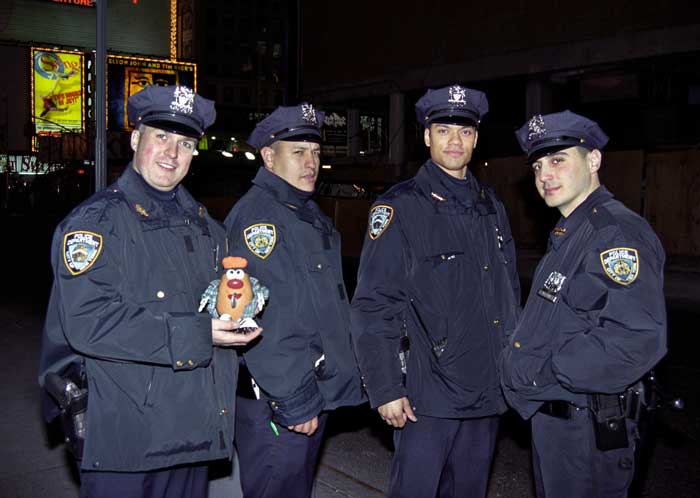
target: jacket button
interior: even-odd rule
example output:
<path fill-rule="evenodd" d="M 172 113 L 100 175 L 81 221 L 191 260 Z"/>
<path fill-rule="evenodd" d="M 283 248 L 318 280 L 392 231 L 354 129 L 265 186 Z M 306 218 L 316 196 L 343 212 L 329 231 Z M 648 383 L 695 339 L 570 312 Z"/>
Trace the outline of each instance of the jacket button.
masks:
<path fill-rule="evenodd" d="M 483 270 L 488 272 L 490 269 L 489 265 L 484 265 L 483 268 Z"/>
<path fill-rule="evenodd" d="M 270 404 L 270 406 L 273 410 L 277 410 L 278 408 L 278 406 L 276 402 L 275 401 L 271 401 Z"/>
<path fill-rule="evenodd" d="M 500 320 L 498 319 L 494 319 L 493 321 L 493 325 L 498 326 L 500 325 Z"/>
<path fill-rule="evenodd" d="M 178 367 L 182 367 L 184 364 L 181 360 L 177 360 L 176 362 L 176 366 Z"/>
<path fill-rule="evenodd" d="M 516 348 L 520 348 L 521 347 L 521 343 L 519 341 L 515 341 L 514 343 L 514 347 Z"/>
<path fill-rule="evenodd" d="M 226 408 L 220 410 L 220 415 L 224 416 L 227 415 L 228 412 Z"/>
<path fill-rule="evenodd" d="M 320 262 L 318 265 L 317 263 L 317 269 L 321 270 L 323 266 Z"/>
<path fill-rule="evenodd" d="M 94 461 L 92 465 L 95 468 L 99 468 L 101 465 L 99 461 Z"/>
<path fill-rule="evenodd" d="M 188 366 L 194 366 L 194 362 L 192 360 L 188 360 L 187 362 Z"/>
<path fill-rule="evenodd" d="M 165 296 L 165 295 L 164 291 L 160 290 L 156 293 L 156 296 L 160 299 L 164 298 Z"/>

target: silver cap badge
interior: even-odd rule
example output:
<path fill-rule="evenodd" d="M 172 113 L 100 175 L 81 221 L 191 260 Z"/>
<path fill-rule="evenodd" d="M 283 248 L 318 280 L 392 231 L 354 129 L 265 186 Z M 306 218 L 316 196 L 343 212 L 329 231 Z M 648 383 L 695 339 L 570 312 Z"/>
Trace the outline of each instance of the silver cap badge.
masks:
<path fill-rule="evenodd" d="M 301 106 L 302 118 L 304 121 L 315 126 L 317 122 L 316 114 L 312 104 L 302 104 Z"/>
<path fill-rule="evenodd" d="M 184 86 L 176 86 L 174 90 L 174 98 L 170 105 L 170 109 L 176 112 L 187 114 L 192 114 L 194 105 L 195 94 L 193 90 Z"/>
<path fill-rule="evenodd" d="M 464 106 L 467 104 L 466 97 L 466 89 L 458 85 L 452 85 L 448 90 L 449 96 L 448 103 L 459 106 Z"/>
<path fill-rule="evenodd" d="M 535 114 L 528 122 L 528 141 L 540 138 L 546 134 L 547 132 L 543 118 L 541 114 Z"/>

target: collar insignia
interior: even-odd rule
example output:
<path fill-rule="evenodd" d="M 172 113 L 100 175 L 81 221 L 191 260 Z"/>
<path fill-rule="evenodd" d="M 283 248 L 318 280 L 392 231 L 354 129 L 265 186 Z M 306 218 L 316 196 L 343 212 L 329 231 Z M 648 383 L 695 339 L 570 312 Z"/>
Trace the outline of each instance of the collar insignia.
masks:
<path fill-rule="evenodd" d="M 63 246 L 64 263 L 69 272 L 73 275 L 78 275 L 88 270 L 94 264 L 101 252 L 103 239 L 101 235 L 92 232 L 84 231 L 76 231 L 67 233 L 64 237 Z"/>
<path fill-rule="evenodd" d="M 543 137 L 547 132 L 545 124 L 543 118 L 541 114 L 535 114 L 528 122 L 528 142 Z"/>
<path fill-rule="evenodd" d="M 542 288 L 537 291 L 538 295 L 553 303 L 557 301 L 559 293 L 567 277 L 556 271 L 552 271 L 544 283 Z"/>
<path fill-rule="evenodd" d="M 375 240 L 384 232 L 389 225 L 393 217 L 394 208 L 387 205 L 378 205 L 371 209 L 369 223 L 368 232 L 370 239 Z"/>
<path fill-rule="evenodd" d="M 431 192 L 431 196 L 437 200 L 441 202 L 444 202 L 445 200 L 445 198 L 434 192 Z"/>
<path fill-rule="evenodd" d="M 256 256 L 262 259 L 266 259 L 272 252 L 275 246 L 277 238 L 276 233 L 276 228 L 273 224 L 262 223 L 252 225 L 244 229 L 243 233 L 246 244 L 249 250 Z"/>
<path fill-rule="evenodd" d="M 461 107 L 467 105 L 466 96 L 466 89 L 458 85 L 452 85 L 448 90 L 449 96 L 448 103 Z"/>
<path fill-rule="evenodd" d="M 198 215 L 202 218 L 204 218 L 205 210 L 203 206 L 199 206 L 198 213 Z"/>
<path fill-rule="evenodd" d="M 629 285 L 637 278 L 639 270 L 638 250 L 629 248 L 620 247 L 606 250 L 600 253 L 600 260 L 606 275 L 615 282 L 621 285 Z"/>
<path fill-rule="evenodd" d="M 302 119 L 307 123 L 315 126 L 318 124 L 316 114 L 312 104 L 301 104 Z"/>
<path fill-rule="evenodd" d="M 562 236 L 566 234 L 566 228 L 562 227 L 555 227 L 552 232 L 554 236 Z"/>
<path fill-rule="evenodd" d="M 137 203 L 135 206 L 134 206 L 137 213 L 144 217 L 149 217 L 149 213 L 146 210 L 142 205 Z"/>
<path fill-rule="evenodd" d="M 173 100 L 170 104 L 170 109 L 176 112 L 187 114 L 192 114 L 194 106 L 195 95 L 193 90 L 184 86 L 176 86 L 174 90 Z"/>

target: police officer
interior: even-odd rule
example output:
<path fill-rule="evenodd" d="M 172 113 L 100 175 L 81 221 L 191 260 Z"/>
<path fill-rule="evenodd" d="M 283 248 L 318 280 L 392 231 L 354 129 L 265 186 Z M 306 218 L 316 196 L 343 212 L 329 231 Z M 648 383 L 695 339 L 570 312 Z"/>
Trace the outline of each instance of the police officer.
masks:
<path fill-rule="evenodd" d="M 351 347 L 349 327 L 349 304 L 343 282 L 339 233 L 312 199 L 320 164 L 320 141 L 324 114 L 306 103 L 293 107 L 280 107 L 258 124 L 248 139 L 248 143 L 259 150 L 264 163 L 253 180 L 253 186 L 236 204 L 225 221 L 233 252 L 247 257 L 250 271 L 270 289 L 270 298 L 259 322 L 266 332 L 260 341 L 243 352 L 244 362 L 239 379 L 236 446 L 239 454 L 242 487 L 245 498 L 274 497 L 307 498 L 311 493 L 315 468 L 327 411 L 343 405 L 356 405 L 363 401 L 359 376 Z"/>
<path fill-rule="evenodd" d="M 380 197 L 372 207 L 360 264 L 357 287 L 352 305 L 352 328 L 357 356 L 371 405 L 389 425 L 394 427 L 395 454 L 391 465 L 390 497 L 484 497 L 497 434 L 498 417 L 506 408 L 497 374 L 497 358 L 505 342 L 504 331 L 514 327 L 519 307 L 519 290 L 514 244 L 504 207 L 491 190 L 479 184 L 467 168 L 478 140 L 478 125 L 488 109 L 487 97 L 479 91 L 455 85 L 428 92 L 415 104 L 418 121 L 425 126 L 424 140 L 431 157 L 412 179 L 399 184 Z"/>
<path fill-rule="evenodd" d="M 207 490 L 207 460 L 232 457 L 234 393 L 237 369 L 235 351 L 219 347 L 248 343 L 260 334 L 259 329 L 248 335 L 234 333 L 234 323 L 211 319 L 207 313 L 197 313 L 199 297 L 212 279 L 217 278 L 225 248 L 225 231 L 179 183 L 187 173 L 199 138 L 215 118 L 214 104 L 183 86 L 160 87 L 150 86 L 128 99 L 128 118 L 138 126 L 130 135 L 134 158 L 117 181 L 73 210 L 55 231 L 52 248 L 54 280 L 45 324 L 39 381 L 44 384 L 47 372 L 65 373 L 77 369 L 88 385 L 87 432 L 81 464 L 81 497 L 205 497 Z"/>
<path fill-rule="evenodd" d="M 502 358 L 502 379 L 508 402 L 525 418 L 532 418 L 532 446 L 537 497 L 625 497 L 633 475 L 636 417 L 640 407 L 641 386 L 635 383 L 662 358 L 666 351 L 666 322 L 663 288 L 664 251 L 648 223 L 621 203 L 600 183 L 598 174 L 602 160 L 601 150 L 609 139 L 595 122 L 568 111 L 534 116 L 515 133 L 533 171 L 536 188 L 548 206 L 557 208 L 562 216 L 550 235 L 548 250 L 535 272 L 531 292 L 521 317 Z"/>

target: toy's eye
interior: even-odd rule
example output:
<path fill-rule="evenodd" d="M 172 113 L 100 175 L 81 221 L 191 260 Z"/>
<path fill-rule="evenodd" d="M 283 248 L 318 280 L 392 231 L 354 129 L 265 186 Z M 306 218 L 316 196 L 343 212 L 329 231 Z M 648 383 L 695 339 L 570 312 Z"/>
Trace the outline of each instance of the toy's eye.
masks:
<path fill-rule="evenodd" d="M 229 279 L 241 279 L 243 278 L 245 274 L 243 270 L 239 269 L 228 269 L 226 272 L 226 277 Z"/>

